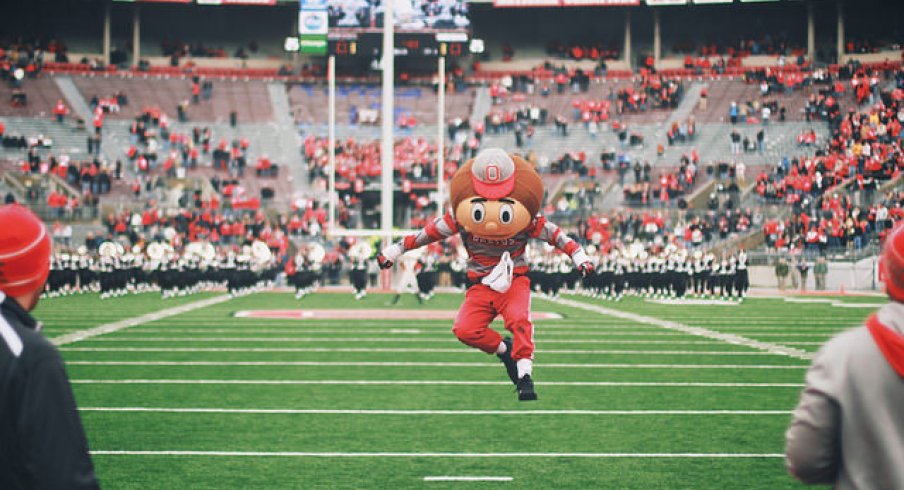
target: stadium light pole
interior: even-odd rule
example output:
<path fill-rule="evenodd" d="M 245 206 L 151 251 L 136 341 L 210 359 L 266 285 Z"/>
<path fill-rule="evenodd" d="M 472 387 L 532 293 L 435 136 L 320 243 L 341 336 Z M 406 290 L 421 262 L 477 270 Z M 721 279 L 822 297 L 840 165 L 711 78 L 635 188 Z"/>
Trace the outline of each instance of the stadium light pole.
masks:
<path fill-rule="evenodd" d="M 816 62 L 815 55 L 816 50 L 815 33 L 815 9 L 813 1 L 809 1 L 807 4 L 807 54 L 811 66 Z"/>
<path fill-rule="evenodd" d="M 328 230 L 326 234 L 329 237 L 333 236 L 336 226 L 336 201 L 335 176 L 336 167 L 335 160 L 335 145 L 336 141 L 335 128 L 335 55 L 330 55 L 328 59 L 328 71 L 327 75 L 328 81 L 328 153 L 329 163 L 328 197 L 329 203 Z"/>
<path fill-rule="evenodd" d="M 441 55 L 438 59 L 438 105 L 437 136 L 437 215 L 442 218 L 444 210 L 443 208 L 445 187 L 444 182 L 444 156 L 445 94 L 445 57 Z"/>
<path fill-rule="evenodd" d="M 133 6 L 133 66 L 137 68 L 140 60 L 140 23 L 141 25 L 140 16 L 140 5 L 136 3 Z"/>
<path fill-rule="evenodd" d="M 660 67 L 661 53 L 661 22 L 660 9 L 654 9 L 653 37 L 654 66 L 658 69 Z"/>
<path fill-rule="evenodd" d="M 393 6 L 394 0 L 384 0 L 382 63 L 382 131 L 381 154 L 382 171 L 381 194 L 381 225 L 384 242 L 384 247 L 389 245 L 392 239 L 393 215 L 393 188 L 394 152 L 393 135 L 394 113 L 393 101 L 394 95 L 394 19 Z"/>
<path fill-rule="evenodd" d="M 836 0 L 836 12 L 837 16 L 836 23 L 836 63 L 841 64 L 845 62 L 845 25 L 843 4 L 841 0 Z"/>
<path fill-rule="evenodd" d="M 102 45 L 104 66 L 110 65 L 111 43 L 111 2 L 105 2 L 104 9 L 104 16 L 102 36 Z"/>

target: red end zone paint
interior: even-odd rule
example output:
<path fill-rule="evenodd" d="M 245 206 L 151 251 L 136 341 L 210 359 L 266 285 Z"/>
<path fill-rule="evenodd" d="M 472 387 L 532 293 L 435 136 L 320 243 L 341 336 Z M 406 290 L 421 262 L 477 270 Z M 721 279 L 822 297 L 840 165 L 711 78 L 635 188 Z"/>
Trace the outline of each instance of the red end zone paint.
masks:
<path fill-rule="evenodd" d="M 307 320 L 324 319 L 392 319 L 415 320 L 419 319 L 430 320 L 454 320 L 458 311 L 448 310 L 399 310 L 377 309 L 344 310 L 322 309 L 307 309 L 305 310 L 247 310 L 235 312 L 234 316 L 244 318 L 281 319 Z M 561 315 L 550 312 L 531 312 L 531 320 L 562 319 Z"/>

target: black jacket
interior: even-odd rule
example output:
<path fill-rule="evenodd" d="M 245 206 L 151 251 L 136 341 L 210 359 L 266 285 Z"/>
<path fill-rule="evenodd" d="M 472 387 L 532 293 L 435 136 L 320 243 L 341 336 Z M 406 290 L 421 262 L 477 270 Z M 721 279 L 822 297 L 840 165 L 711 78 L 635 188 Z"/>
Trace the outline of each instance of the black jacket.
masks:
<path fill-rule="evenodd" d="M 99 489 L 89 454 L 87 442 L 61 356 L 53 345 L 39 333 L 37 322 L 14 301 L 0 293 L 0 396 L 0 489 L 8 490 L 27 489 Z"/>

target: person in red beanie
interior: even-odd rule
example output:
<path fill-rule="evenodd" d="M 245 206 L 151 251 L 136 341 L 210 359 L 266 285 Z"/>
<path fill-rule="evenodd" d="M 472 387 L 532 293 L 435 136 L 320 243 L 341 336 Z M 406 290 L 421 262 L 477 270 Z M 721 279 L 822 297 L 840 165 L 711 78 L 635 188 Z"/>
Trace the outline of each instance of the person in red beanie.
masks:
<path fill-rule="evenodd" d="M 86 438 L 61 356 L 53 345 L 40 334 L 40 325 L 29 313 L 37 304 L 50 270 L 51 240 L 46 227 L 29 209 L 16 204 L 0 206 L 0 488 L 5 490 L 24 489 L 98 489 L 99 485 L 95 476 Z"/>
<path fill-rule="evenodd" d="M 806 378 L 806 384 L 786 435 L 785 461 L 788 471 L 803 482 L 814 484 L 833 484 L 835 489 L 904 489 L 904 364 L 904 223 L 888 234 L 880 263 L 890 301 L 869 318 L 864 326 L 843 332 L 826 343 L 815 356 Z"/>

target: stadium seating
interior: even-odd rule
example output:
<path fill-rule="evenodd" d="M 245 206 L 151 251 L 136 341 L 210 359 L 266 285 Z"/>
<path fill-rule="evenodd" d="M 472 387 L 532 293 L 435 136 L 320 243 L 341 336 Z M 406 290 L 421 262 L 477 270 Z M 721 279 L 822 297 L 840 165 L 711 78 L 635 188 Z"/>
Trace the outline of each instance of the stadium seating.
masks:
<path fill-rule="evenodd" d="M 178 105 L 187 102 L 187 114 L 189 119 L 196 121 L 225 123 L 229 121 L 231 112 L 235 111 L 239 121 L 255 123 L 272 121 L 274 117 L 265 82 L 245 79 L 239 80 L 225 79 L 209 80 L 214 86 L 209 100 L 202 100 L 196 104 L 191 102 L 192 97 L 191 86 L 193 81 L 182 73 L 173 74 L 116 75 L 106 75 L 74 76 L 73 81 L 85 99 L 89 100 L 93 97 L 108 97 L 119 92 L 123 93 L 128 97 L 129 103 L 128 107 L 121 108 L 120 112 L 107 115 L 112 119 L 132 119 L 147 107 L 159 107 L 166 113 L 175 114 Z"/>

